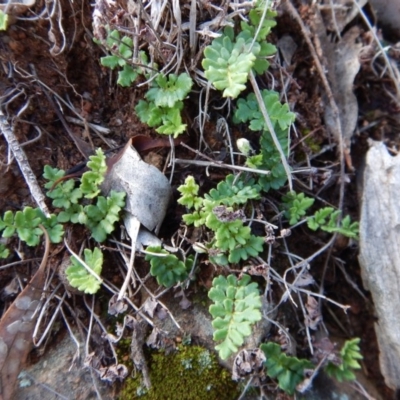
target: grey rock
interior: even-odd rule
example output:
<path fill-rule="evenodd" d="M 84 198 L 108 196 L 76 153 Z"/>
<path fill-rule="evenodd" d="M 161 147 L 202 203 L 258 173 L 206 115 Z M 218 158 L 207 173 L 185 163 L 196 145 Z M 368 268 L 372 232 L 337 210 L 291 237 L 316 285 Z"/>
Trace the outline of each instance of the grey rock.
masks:
<path fill-rule="evenodd" d="M 374 303 L 378 320 L 375 326 L 380 352 L 380 364 L 382 373 L 388 386 L 393 389 L 400 389 L 400 310 L 398 306 L 400 302 L 400 208 L 399 200 L 400 196 L 400 156 L 391 157 L 383 143 L 373 142 L 372 147 L 368 151 L 364 176 L 360 228 L 360 251 L 359 258 L 364 285 L 371 293 Z"/>
<path fill-rule="evenodd" d="M 86 369 L 82 369 L 82 364 L 74 365 L 73 361 L 77 348 L 75 344 L 67 334 L 60 342 L 49 347 L 37 363 L 30 366 L 25 369 L 20 373 L 13 399 L 14 400 L 92 400 L 99 398 L 96 393 L 95 384 L 103 400 L 110 400 L 115 398 L 115 386 L 110 386 L 100 381 Z"/>

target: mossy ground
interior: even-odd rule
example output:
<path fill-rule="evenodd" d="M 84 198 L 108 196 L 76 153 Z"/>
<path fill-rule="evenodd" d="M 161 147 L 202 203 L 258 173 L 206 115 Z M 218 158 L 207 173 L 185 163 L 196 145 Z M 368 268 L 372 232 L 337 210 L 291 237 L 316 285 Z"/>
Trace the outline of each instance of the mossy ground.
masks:
<path fill-rule="evenodd" d="M 199 346 L 190 346 L 179 345 L 176 351 L 168 355 L 161 351 L 151 353 L 149 357 L 149 361 L 150 376 L 152 387 L 148 392 L 143 384 L 141 374 L 137 373 L 135 377 L 127 379 L 120 393 L 119 400 L 128 400 L 138 398 L 145 400 L 174 400 L 178 399 L 193 400 L 211 399 L 230 400 L 237 398 L 240 393 L 238 386 L 235 382 L 231 380 L 231 374 L 219 365 L 215 355 L 204 348 Z"/>

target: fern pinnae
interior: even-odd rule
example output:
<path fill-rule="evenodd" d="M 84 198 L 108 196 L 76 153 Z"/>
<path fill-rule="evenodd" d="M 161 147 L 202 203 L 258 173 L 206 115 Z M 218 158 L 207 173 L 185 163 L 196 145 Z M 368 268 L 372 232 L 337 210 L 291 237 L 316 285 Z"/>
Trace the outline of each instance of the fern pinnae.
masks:
<path fill-rule="evenodd" d="M 262 318 L 261 311 L 262 303 L 256 282 L 250 283 L 251 278 L 247 275 L 243 275 L 239 281 L 234 275 L 230 275 L 226 278 L 221 275 L 213 279 L 213 285 L 209 292 L 208 296 L 214 303 L 208 308 L 214 319 L 212 323 L 214 330 L 214 340 L 221 342 L 215 347 L 222 359 L 226 359 L 233 353 L 237 351 L 239 346 L 243 345 L 245 337 L 251 334 L 251 326 Z"/>

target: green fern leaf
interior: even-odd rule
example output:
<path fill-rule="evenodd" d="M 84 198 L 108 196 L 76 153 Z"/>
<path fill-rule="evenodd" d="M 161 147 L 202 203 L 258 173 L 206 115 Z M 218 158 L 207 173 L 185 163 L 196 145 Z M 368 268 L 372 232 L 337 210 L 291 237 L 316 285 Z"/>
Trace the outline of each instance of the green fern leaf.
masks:
<path fill-rule="evenodd" d="M 293 191 L 288 193 L 282 197 L 282 203 L 283 207 L 286 211 L 285 212 L 285 217 L 289 219 L 289 224 L 294 225 L 299 222 L 300 219 L 305 216 L 306 212 L 314 203 L 314 199 L 308 197 L 307 198 L 303 192 L 298 194 Z"/>
<path fill-rule="evenodd" d="M 124 206 L 126 193 L 111 191 L 109 197 L 106 198 L 102 196 L 98 196 L 96 205 L 89 205 L 84 208 L 84 211 L 87 217 L 87 222 L 86 224 L 91 231 L 93 238 L 98 242 L 103 242 L 114 229 L 115 222 L 119 220 L 119 213 Z"/>
<path fill-rule="evenodd" d="M 122 39 L 120 44 L 118 48 L 119 52 L 122 57 L 126 59 L 130 59 L 131 58 L 133 53 L 132 52 L 133 42 L 131 38 L 126 36 L 125 35 Z"/>
<path fill-rule="evenodd" d="M 45 184 L 45 188 L 49 189 L 53 186 L 56 181 L 60 179 L 65 175 L 65 171 L 61 170 L 62 169 L 53 168 L 48 165 L 44 165 L 44 171 L 43 176 L 45 179 L 49 181 L 49 182 Z"/>
<path fill-rule="evenodd" d="M 141 122 L 145 123 L 152 127 L 160 125 L 162 122 L 162 117 L 163 113 L 161 108 L 155 106 L 154 102 L 148 102 L 144 100 L 140 100 L 136 106 L 135 111 L 139 118 Z"/>
<path fill-rule="evenodd" d="M 95 294 L 99 289 L 102 282 L 88 272 L 78 259 L 73 256 L 71 258 L 71 265 L 66 270 L 66 276 L 71 286 L 88 294 Z M 97 275 L 101 274 L 103 259 L 103 255 L 100 249 L 96 248 L 92 252 L 89 248 L 84 250 L 84 261 Z"/>
<path fill-rule="evenodd" d="M 167 287 L 171 287 L 179 282 L 183 282 L 187 277 L 192 265 L 193 261 L 191 257 L 188 258 L 186 263 L 178 259 L 175 255 L 171 254 L 159 246 L 150 246 L 145 250 L 152 253 L 160 254 L 160 256 L 153 254 L 146 254 L 145 259 L 151 263 L 150 274 L 155 277 L 156 277 L 158 284 Z"/>
<path fill-rule="evenodd" d="M 202 204 L 202 200 L 198 196 L 199 187 L 196 183 L 193 176 L 188 176 L 185 180 L 184 184 L 178 187 L 178 191 L 181 193 L 181 197 L 178 199 L 178 203 L 185 206 L 190 209 L 193 208 L 197 211 Z"/>
<path fill-rule="evenodd" d="M 36 246 L 40 243 L 40 238 L 44 231 L 37 226 L 42 222 L 40 217 L 38 213 L 38 209 L 34 209 L 31 207 L 26 207 L 21 211 L 17 211 L 15 214 L 14 224 L 15 224 L 16 231 L 20 239 L 28 244 L 28 246 Z"/>
<path fill-rule="evenodd" d="M 58 183 L 54 188 L 46 193 L 47 197 L 53 199 L 52 204 L 54 207 L 67 209 L 71 207 L 72 205 L 77 203 L 79 199 L 83 196 L 82 192 L 79 188 L 75 188 L 75 182 L 72 178 L 70 180 L 63 182 Z"/>
<path fill-rule="evenodd" d="M 249 128 L 254 131 L 258 131 L 262 130 L 269 131 L 259 107 L 256 97 L 254 93 L 250 93 L 245 99 L 239 99 L 237 103 L 237 109 L 235 112 L 235 117 L 234 121 L 239 122 L 250 122 Z M 295 114 L 289 111 L 289 108 L 287 104 L 280 104 L 279 95 L 276 91 L 262 90 L 262 97 L 269 116 L 274 127 L 274 129 L 278 123 L 281 130 L 287 130 L 295 118 Z"/>
<path fill-rule="evenodd" d="M 173 108 L 161 108 L 162 112 L 161 118 L 162 120 L 162 125 L 156 129 L 157 132 L 162 134 L 173 135 L 176 137 L 180 134 L 184 132 L 186 128 L 186 124 L 182 124 L 181 111 L 183 107 L 183 102 L 177 102 Z"/>
<path fill-rule="evenodd" d="M 129 87 L 137 78 L 139 74 L 138 69 L 134 68 L 128 64 L 125 64 L 122 70 L 118 72 L 118 76 L 117 83 L 118 84 L 123 87 Z"/>
<path fill-rule="evenodd" d="M 223 342 L 215 346 L 221 358 L 225 359 L 238 350 L 238 347 L 242 345 L 246 336 L 250 335 L 252 325 L 261 319 L 261 298 L 258 291 L 258 287 L 256 283 L 250 283 L 251 277 L 244 274 L 239 281 L 234 275 L 230 275 L 226 278 L 222 276 L 214 278 L 212 287 L 209 292 L 208 296 L 214 303 L 208 308 L 214 319 L 212 323 L 214 330 L 214 340 Z"/>
<path fill-rule="evenodd" d="M 357 360 L 364 359 L 360 352 L 359 344 L 360 340 L 359 338 L 355 338 L 345 342 L 340 352 L 342 363 L 338 365 L 329 362 L 324 369 L 329 376 L 333 377 L 339 381 L 338 382 L 355 380 L 356 376 L 352 370 L 356 369 L 360 369 L 361 367 Z"/>
<path fill-rule="evenodd" d="M 218 184 L 216 189 L 212 189 L 209 193 L 205 195 L 205 199 L 213 202 L 217 204 L 223 204 L 229 206 L 237 204 L 246 204 L 249 200 L 258 199 L 260 198 L 260 187 L 255 182 L 255 180 L 251 179 L 246 181 L 242 179 L 236 179 L 234 175 L 230 174 L 222 181 Z"/>
<path fill-rule="evenodd" d="M 149 89 L 145 96 L 147 100 L 151 101 L 158 107 L 164 107 L 173 108 L 177 102 L 183 101 L 190 91 L 193 84 L 192 80 L 187 73 L 183 73 L 178 76 L 174 74 L 170 74 L 166 76 L 160 73 L 155 80 L 156 86 Z"/>
<path fill-rule="evenodd" d="M 46 230 L 49 236 L 51 243 L 59 243 L 61 242 L 64 235 L 64 230 L 63 225 L 60 224 L 55 214 L 51 214 L 49 218 L 46 217 L 40 209 L 36 209 L 37 214 L 41 221 L 41 223 Z"/>
<path fill-rule="evenodd" d="M 0 31 L 6 31 L 8 26 L 8 14 L 6 13 L 2 10 L 0 10 Z"/>
<path fill-rule="evenodd" d="M 115 55 L 108 55 L 110 56 L 105 56 L 100 58 L 100 63 L 105 67 L 112 69 L 112 70 L 119 66 L 120 66 L 120 62 L 123 61 L 121 58 Z"/>
<path fill-rule="evenodd" d="M 254 64 L 256 57 L 260 50 L 260 46 L 256 41 L 251 48 L 252 41 L 239 38 L 233 43 L 233 31 L 231 27 L 226 27 L 222 36 L 214 40 L 211 45 L 206 47 L 204 51 L 204 58 L 202 62 L 206 78 L 214 85 L 216 89 L 223 91 L 223 97 L 230 97 L 235 98 L 246 88 L 245 84 L 247 81 L 249 73 Z"/>
<path fill-rule="evenodd" d="M 14 222 L 14 213 L 11 211 L 6 211 L 4 214 L 3 218 L 0 222 L 0 230 L 3 230 L 2 236 L 5 238 L 8 238 L 14 235 L 16 228 Z"/>
<path fill-rule="evenodd" d="M 0 259 L 4 259 L 8 258 L 8 257 L 10 253 L 9 249 L 2 243 L 0 243 Z"/>
<path fill-rule="evenodd" d="M 279 345 L 271 341 L 260 346 L 261 350 L 265 353 L 266 359 L 265 364 L 266 372 L 269 377 L 277 379 L 280 388 L 290 395 L 293 395 L 297 385 L 303 381 L 305 377 L 304 372 L 305 369 L 312 369 L 314 366 L 310 361 L 288 356 L 284 353 L 282 353 Z"/>
<path fill-rule="evenodd" d="M 86 172 L 82 175 L 80 189 L 84 195 L 85 198 L 91 199 L 97 196 L 100 192 L 99 187 L 104 180 L 105 174 L 107 170 L 106 159 L 104 153 L 101 149 L 97 149 L 94 155 L 90 156 L 89 159 L 90 160 L 87 164 L 87 166 L 90 170 Z"/>
<path fill-rule="evenodd" d="M 107 46 L 111 48 L 112 49 L 117 48 L 120 43 L 120 35 L 118 30 L 116 29 L 108 33 L 106 41 Z"/>
<path fill-rule="evenodd" d="M 231 263 L 238 263 L 242 260 L 246 260 L 250 257 L 255 257 L 259 255 L 263 250 L 264 238 L 253 235 L 250 236 L 243 245 L 240 245 L 231 250 L 228 257 L 228 261 Z"/>

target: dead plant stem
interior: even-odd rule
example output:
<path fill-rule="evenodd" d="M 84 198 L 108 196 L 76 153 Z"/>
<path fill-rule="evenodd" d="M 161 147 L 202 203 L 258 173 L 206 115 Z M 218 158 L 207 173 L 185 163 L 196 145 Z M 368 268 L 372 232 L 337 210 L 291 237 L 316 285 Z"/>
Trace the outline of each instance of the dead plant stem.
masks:
<path fill-rule="evenodd" d="M 289 191 L 292 191 L 293 189 L 291 174 L 290 168 L 287 161 L 286 156 L 283 151 L 279 141 L 277 137 L 273 126 L 267 110 L 265 106 L 264 101 L 254 75 L 252 71 L 249 72 L 250 80 L 261 112 L 270 134 L 277 149 L 279 153 L 281 158 L 282 164 L 284 168 L 288 179 Z"/>
<path fill-rule="evenodd" d="M 0 109 L 0 129 L 4 136 L 17 162 L 27 184 L 29 188 L 30 192 L 36 203 L 46 217 L 50 218 L 50 213 L 45 202 L 45 197 L 31 168 L 25 152 L 20 145 L 14 133 L 13 129 L 8 122 L 2 111 Z"/>

